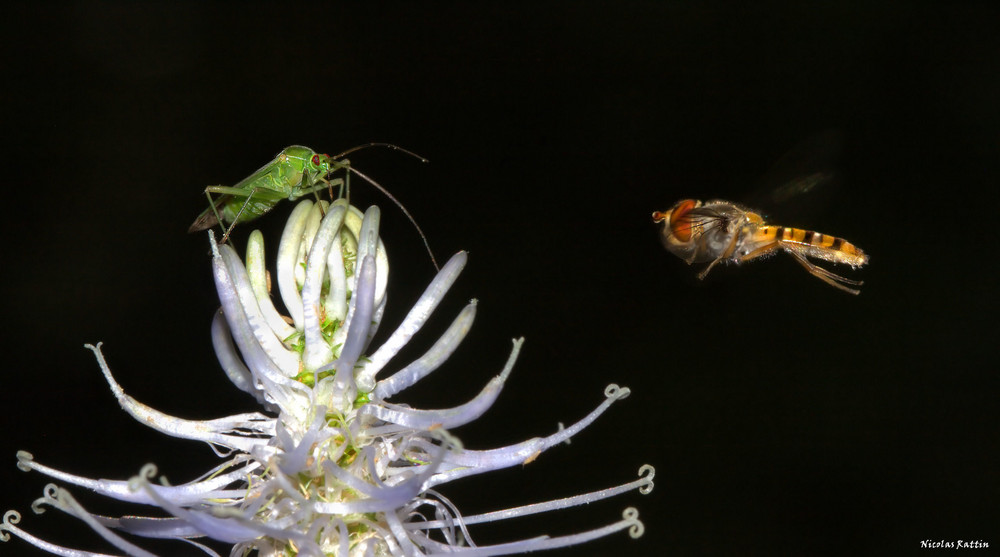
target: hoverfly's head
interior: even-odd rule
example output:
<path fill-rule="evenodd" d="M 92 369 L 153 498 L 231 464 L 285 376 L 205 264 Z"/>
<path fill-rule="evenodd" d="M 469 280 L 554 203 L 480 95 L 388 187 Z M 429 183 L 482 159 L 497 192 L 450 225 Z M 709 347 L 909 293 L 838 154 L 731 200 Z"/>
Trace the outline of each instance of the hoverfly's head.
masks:
<path fill-rule="evenodd" d="M 670 209 L 666 212 L 654 211 L 652 217 L 654 223 L 664 222 L 664 235 L 668 234 L 674 237 L 679 241 L 686 242 L 691 240 L 692 232 L 692 220 L 689 214 L 693 209 L 700 207 L 703 204 L 697 200 L 686 199 L 678 202 Z"/>
<path fill-rule="evenodd" d="M 654 210 L 652 217 L 654 223 L 664 223 L 661 232 L 661 240 L 665 248 L 672 253 L 686 260 L 690 259 L 697 247 L 693 233 L 694 223 L 692 219 L 691 211 L 702 206 L 702 201 L 687 199 L 678 202 L 668 210 L 664 212 Z"/>

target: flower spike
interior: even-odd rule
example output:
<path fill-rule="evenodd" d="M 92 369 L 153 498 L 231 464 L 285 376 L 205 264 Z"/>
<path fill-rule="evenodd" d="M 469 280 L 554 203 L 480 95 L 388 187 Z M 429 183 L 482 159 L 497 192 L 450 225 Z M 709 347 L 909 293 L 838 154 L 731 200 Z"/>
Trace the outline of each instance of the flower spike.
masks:
<path fill-rule="evenodd" d="M 416 409 L 395 400 L 407 389 L 440 367 L 463 341 L 475 318 L 477 302 L 472 299 L 424 354 L 409 364 L 394 362 L 404 346 L 416 339 L 468 261 L 466 252 L 456 253 L 440 270 L 399 325 L 378 348 L 369 348 L 384 314 L 389 263 L 379 232 L 380 211 L 374 206 L 363 212 L 341 199 L 331 203 L 303 200 L 293 209 L 277 250 L 277 289 L 288 318 L 272 302 L 262 234 L 251 233 L 245 263 L 229 244 L 217 244 L 211 230 L 212 268 L 221 307 L 212 320 L 211 339 L 221 366 L 234 385 L 262 405 L 263 411 L 200 421 L 172 417 L 132 398 L 115 379 L 100 344 L 88 345 L 118 404 L 135 419 L 167 435 L 208 443 L 223 461 L 202 476 L 177 486 L 152 482 L 157 469 L 150 464 L 129 481 L 84 478 L 36 462 L 30 453 L 19 451 L 17 467 L 121 501 L 158 507 L 160 516 L 105 517 L 91 514 L 63 488 L 50 485 L 33 507 L 37 514 L 52 506 L 80 520 L 126 556 L 152 557 L 141 545 L 141 538 L 173 539 L 192 544 L 208 555 L 219 555 L 199 539 L 231 544 L 231 556 L 404 556 L 454 554 L 473 556 L 505 555 L 573 545 L 626 530 L 634 538 L 644 532 L 635 508 L 626 508 L 621 519 L 599 528 L 561 536 L 534 535 L 499 545 L 476 545 L 474 526 L 584 505 L 631 491 L 648 494 L 653 486 L 653 467 L 644 464 L 636 480 L 598 491 L 465 517 L 440 489 L 452 480 L 529 463 L 551 448 L 567 442 L 630 392 L 627 388 L 607 385 L 602 402 L 575 423 L 547 435 L 488 450 L 469 450 L 449 430 L 486 415 L 514 369 L 524 339 L 515 339 L 509 356 L 497 375 L 471 400 L 445 409 Z M 14 536 L 52 554 L 82 557 L 103 554 L 57 546 L 20 528 L 21 514 L 9 510 L 0 525 L 0 542 Z"/>

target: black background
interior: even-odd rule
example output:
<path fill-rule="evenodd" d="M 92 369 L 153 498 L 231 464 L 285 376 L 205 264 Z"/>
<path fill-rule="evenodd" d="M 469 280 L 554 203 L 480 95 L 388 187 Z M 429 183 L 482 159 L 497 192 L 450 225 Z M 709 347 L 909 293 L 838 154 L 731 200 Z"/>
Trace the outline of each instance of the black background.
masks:
<path fill-rule="evenodd" d="M 145 4 L 69 3 L 5 8 L 2 98 L 4 154 L 3 282 L 4 348 L 0 509 L 20 509 L 23 528 L 68 545 L 99 550 L 100 541 L 54 510 L 38 518 L 28 508 L 47 480 L 15 470 L 15 450 L 30 450 L 41 463 L 88 476 L 126 478 L 152 460 L 173 483 L 190 480 L 217 460 L 205 445 L 166 438 L 134 422 L 118 408 L 84 343 L 100 341 L 125 392 L 156 408 L 186 418 L 211 418 L 254 408 L 250 399 L 229 385 L 214 359 L 207 331 L 216 303 L 205 236 L 184 233 L 204 205 L 204 185 L 236 182 L 292 143 L 332 154 L 368 141 L 390 141 L 430 158 L 426 165 L 391 151 L 373 149 L 355 154 L 351 162 L 392 191 L 418 219 L 438 257 L 469 249 L 471 263 L 408 357 L 422 353 L 469 298 L 480 299 L 477 325 L 451 362 L 402 399 L 422 408 L 463 403 L 502 367 L 512 337 L 527 337 L 522 356 L 498 403 L 475 424 L 454 431 L 472 448 L 487 448 L 553 432 L 596 407 L 608 382 L 629 386 L 633 392 L 582 434 L 525 466 L 442 489 L 466 514 L 522 504 L 628 482 L 643 462 L 657 466 L 656 489 L 589 506 L 472 531 L 478 543 L 572 533 L 617 520 L 624 507 L 637 506 L 647 531 L 637 542 L 622 534 L 552 555 L 906 554 L 919 552 L 920 540 L 982 540 L 1000 548 L 996 293 L 997 189 L 1000 167 L 1000 11 L 988 3 L 892 2 L 738 8 L 712 3 L 562 2 L 532 5 Z M 809 276 L 787 256 L 713 271 L 706 281 L 661 247 L 649 214 L 685 197 L 745 200 L 774 161 L 808 136 L 832 127 L 845 132 L 837 185 L 822 210 L 777 222 L 845 237 L 871 254 L 870 267 L 845 274 L 866 281 L 860 297 L 846 295 Z M 419 239 L 400 213 L 372 189 L 356 184 L 351 193 L 356 205 L 380 204 L 393 269 L 383 339 L 434 274 Z M 286 202 L 259 222 L 272 246 L 291 205 Z M 112 513 L 116 507 L 73 489 L 91 510 Z M 0 554 L 29 555 L 26 543 L 11 541 Z M 174 543 L 161 551 L 194 554 Z"/>

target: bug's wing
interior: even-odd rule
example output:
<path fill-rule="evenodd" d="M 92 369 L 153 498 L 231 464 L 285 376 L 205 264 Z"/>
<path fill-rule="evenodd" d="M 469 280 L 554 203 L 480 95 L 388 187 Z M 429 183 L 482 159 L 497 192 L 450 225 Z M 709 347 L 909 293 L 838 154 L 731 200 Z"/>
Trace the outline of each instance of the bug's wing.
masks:
<path fill-rule="evenodd" d="M 746 198 L 748 206 L 765 210 L 768 218 L 776 221 L 785 221 L 794 216 L 793 222 L 802 219 L 807 222 L 824 207 L 829 205 L 831 196 L 836 189 L 837 177 L 836 166 L 842 150 L 845 135 L 839 130 L 832 129 L 817 133 L 800 142 L 782 156 L 778 160 L 760 180 L 753 193 Z M 790 210 L 794 205 L 794 214 Z"/>
<path fill-rule="evenodd" d="M 201 232 L 219 224 L 219 222 L 214 211 L 209 207 L 198 216 L 188 229 L 188 233 Z M 224 206 L 232 196 L 228 195 L 222 195 L 214 201 L 215 209 L 221 212 Z"/>

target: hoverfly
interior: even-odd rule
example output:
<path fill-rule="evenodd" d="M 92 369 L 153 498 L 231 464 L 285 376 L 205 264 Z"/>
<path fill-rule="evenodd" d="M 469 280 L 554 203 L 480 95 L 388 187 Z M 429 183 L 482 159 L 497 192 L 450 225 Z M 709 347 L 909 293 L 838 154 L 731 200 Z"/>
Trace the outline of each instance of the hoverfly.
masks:
<path fill-rule="evenodd" d="M 844 239 L 812 231 L 766 223 L 760 212 L 729 201 L 719 200 L 702 201 L 685 198 L 666 211 L 654 211 L 652 217 L 655 223 L 663 223 L 661 239 L 666 249 L 689 264 L 709 262 L 697 276 L 702 280 L 718 262 L 742 263 L 779 251 L 786 251 L 812 275 L 841 290 L 856 295 L 860 291 L 850 286 L 861 286 L 863 282 L 845 278 L 813 263 L 810 258 L 848 265 L 855 268 L 865 265 L 869 258 L 861 249 Z M 811 165 L 815 164 L 813 153 L 818 147 L 827 151 L 834 150 L 840 135 L 828 132 L 817 136 L 785 155 L 776 167 L 789 166 L 789 161 L 802 167 L 799 158 Z M 797 192 L 804 192 L 830 177 L 824 172 L 812 172 L 799 179 L 789 182 L 772 192 L 772 198 L 787 197 Z M 772 169 L 771 174 L 779 174 Z"/>
<path fill-rule="evenodd" d="M 864 282 L 847 279 L 813 263 L 807 258 L 813 258 L 849 265 L 853 268 L 865 265 L 869 258 L 860 248 L 840 238 L 808 230 L 767 224 L 758 213 L 731 202 L 721 200 L 701 201 L 688 199 L 679 202 L 666 212 L 655 211 L 652 215 L 653 222 L 664 222 L 661 239 L 667 250 L 690 263 L 710 262 L 697 276 L 702 280 L 719 261 L 742 263 L 781 250 L 787 252 L 811 274 L 837 288 L 856 295 L 860 290 L 847 286 L 860 286 Z"/>

